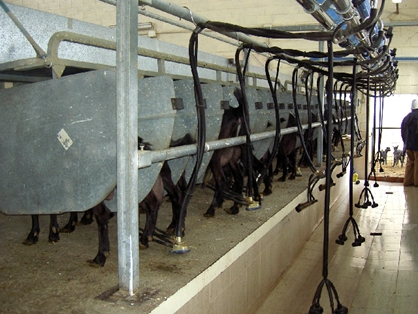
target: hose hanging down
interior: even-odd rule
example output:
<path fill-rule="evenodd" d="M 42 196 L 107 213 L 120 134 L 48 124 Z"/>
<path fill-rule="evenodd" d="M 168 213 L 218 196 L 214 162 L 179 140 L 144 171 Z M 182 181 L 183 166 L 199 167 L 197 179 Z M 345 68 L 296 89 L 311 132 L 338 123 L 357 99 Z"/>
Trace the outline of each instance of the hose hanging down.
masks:
<path fill-rule="evenodd" d="M 195 189 L 197 178 L 202 161 L 204 152 L 206 137 L 205 105 L 197 69 L 198 41 L 198 36 L 202 29 L 198 26 L 190 37 L 189 46 L 189 57 L 192 75 L 193 75 L 194 86 L 197 115 L 197 145 L 196 162 L 185 192 L 183 198 L 179 215 L 179 218 L 176 225 L 175 234 L 175 242 L 172 251 L 174 253 L 185 253 L 190 251 L 187 245 L 182 242 L 182 237 L 185 226 L 185 220 L 186 210 Z"/>
<path fill-rule="evenodd" d="M 248 178 L 247 187 L 247 195 L 249 206 L 248 204 L 247 210 L 255 210 L 261 208 L 260 197 L 258 190 L 258 186 L 254 184 L 253 161 L 253 148 L 250 136 L 251 134 L 250 121 L 248 105 L 248 100 L 246 94 L 245 78 L 245 74 L 251 50 L 248 51 L 245 61 L 243 71 L 241 68 L 239 57 L 244 48 L 243 45 L 236 50 L 235 56 L 236 68 L 237 76 L 239 81 L 244 104 L 243 111 L 244 116 L 243 121 L 244 129 L 246 138 L 245 153 L 246 162 L 245 165 L 247 169 Z"/>

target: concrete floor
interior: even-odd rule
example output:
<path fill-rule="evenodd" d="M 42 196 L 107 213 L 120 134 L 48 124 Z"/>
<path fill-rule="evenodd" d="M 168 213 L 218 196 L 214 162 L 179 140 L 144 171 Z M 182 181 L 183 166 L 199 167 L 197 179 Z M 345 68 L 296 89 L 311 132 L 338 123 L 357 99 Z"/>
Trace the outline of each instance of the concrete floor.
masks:
<path fill-rule="evenodd" d="M 378 207 L 363 209 L 354 208 L 354 217 L 360 229 L 361 235 L 367 239 L 360 247 L 351 246 L 354 239 L 352 224 L 346 234 L 348 239 L 343 246 L 334 242 L 341 233 L 343 225 L 348 217 L 348 197 L 342 199 L 334 205 L 330 219 L 329 258 L 328 278 L 334 285 L 338 293 L 341 304 L 347 307 L 350 314 L 402 314 L 417 313 L 418 303 L 418 228 L 418 188 L 410 187 L 404 188 L 400 183 L 379 183 L 380 187 L 370 188 Z M 322 223 L 310 238 L 292 265 L 283 275 L 279 283 L 256 314 L 295 314 L 308 313 L 317 287 L 322 279 L 324 229 Z M 327 291 L 324 287 L 320 300 L 325 313 L 332 313 Z M 364 186 L 363 182 L 355 187 L 357 196 Z M 354 200 L 354 204 L 359 200 L 358 195 Z M 380 236 L 371 234 L 382 232 Z"/>

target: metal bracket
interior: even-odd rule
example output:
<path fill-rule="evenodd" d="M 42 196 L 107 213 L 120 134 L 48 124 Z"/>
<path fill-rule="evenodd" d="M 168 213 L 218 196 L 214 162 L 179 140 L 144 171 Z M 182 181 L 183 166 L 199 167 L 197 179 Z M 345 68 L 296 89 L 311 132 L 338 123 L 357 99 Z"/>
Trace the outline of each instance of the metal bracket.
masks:
<path fill-rule="evenodd" d="M 263 103 L 261 102 L 255 102 L 255 109 L 258 110 L 263 109 Z"/>
<path fill-rule="evenodd" d="M 230 104 L 228 100 L 222 100 L 220 103 L 220 108 L 226 110 L 226 109 L 230 109 Z"/>
<path fill-rule="evenodd" d="M 138 152 L 138 167 L 139 169 L 143 168 L 150 167 L 152 163 L 152 151 L 140 150 Z"/>
<path fill-rule="evenodd" d="M 182 98 L 171 98 L 171 102 L 172 104 L 173 110 L 180 110 L 184 109 L 184 103 Z"/>

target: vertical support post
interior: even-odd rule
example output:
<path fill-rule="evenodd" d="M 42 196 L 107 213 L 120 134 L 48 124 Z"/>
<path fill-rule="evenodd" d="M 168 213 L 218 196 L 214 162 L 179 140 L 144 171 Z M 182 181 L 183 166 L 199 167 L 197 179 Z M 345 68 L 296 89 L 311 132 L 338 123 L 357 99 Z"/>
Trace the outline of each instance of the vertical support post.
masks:
<path fill-rule="evenodd" d="M 118 243 L 118 261 L 119 289 L 133 295 L 139 286 L 139 249 L 138 214 L 138 159 L 137 155 L 138 147 L 138 61 L 137 53 L 138 41 L 137 27 L 138 23 L 138 2 L 134 0 L 118 1 L 117 8 L 117 45 L 116 60 L 117 72 L 116 76 L 117 94 L 117 169 Z"/>

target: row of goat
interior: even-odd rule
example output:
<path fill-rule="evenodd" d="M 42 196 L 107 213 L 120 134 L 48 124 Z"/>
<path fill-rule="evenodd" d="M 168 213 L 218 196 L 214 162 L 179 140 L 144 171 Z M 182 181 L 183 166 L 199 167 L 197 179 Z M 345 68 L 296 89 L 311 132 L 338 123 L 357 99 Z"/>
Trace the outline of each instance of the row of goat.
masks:
<path fill-rule="evenodd" d="M 245 165 L 248 157 L 245 153 L 246 145 L 223 148 L 215 151 L 209 165 L 213 184 L 203 182 L 207 186 L 211 185 L 215 192 L 212 202 L 204 214 L 205 217 L 214 217 L 216 208 L 221 208 L 225 199 L 234 200 L 234 205 L 224 210 L 229 214 L 234 215 L 239 213 L 239 208 L 247 202 L 243 196 L 244 190 L 244 179 L 246 174 Z M 173 233 L 178 222 L 180 214 L 180 209 L 187 183 L 183 175 L 177 182 L 172 182 L 170 166 L 165 162 L 154 186 L 139 206 L 146 214 L 145 226 L 140 235 L 140 248 L 147 248 L 154 235 L 159 208 L 166 193 L 172 204 L 172 222 L 167 228 L 167 233 Z M 97 255 L 90 262 L 94 265 L 103 266 L 109 253 L 108 223 L 114 214 L 107 208 L 105 200 L 85 212 L 79 223 L 88 224 L 92 223 L 94 215 L 98 228 L 99 246 Z M 234 93 L 239 105 L 236 109 L 231 107 L 224 110 L 219 139 L 243 135 L 243 102 L 241 92 L 237 88 Z M 283 170 L 283 176 L 280 181 L 286 180 L 287 167 L 291 167 L 291 178 L 294 179 L 296 170 L 297 134 L 293 133 L 283 136 L 277 158 L 277 162 Z M 254 197 L 257 202 L 262 200 L 257 188 L 262 181 L 265 186 L 262 195 L 268 195 L 272 193 L 271 185 L 273 173 L 271 165 L 266 169 L 265 161 L 269 159 L 271 152 L 267 151 L 261 160 L 257 159 L 253 154 L 252 158 L 254 177 Z M 50 215 L 49 242 L 55 242 L 59 241 L 59 232 L 73 232 L 78 221 L 77 213 L 73 212 L 67 225 L 60 230 L 57 220 L 57 215 Z M 29 245 L 37 243 L 40 230 L 38 215 L 32 215 L 32 228 L 24 243 Z M 183 138 L 170 146 L 180 146 L 194 143 L 196 141 L 188 134 Z M 139 137 L 138 142 L 138 148 L 151 149 L 151 145 Z M 295 126 L 294 116 L 290 115 L 286 127 Z M 106 199 L 113 199 L 113 191 Z M 259 178 L 262 172 L 264 177 Z"/>

